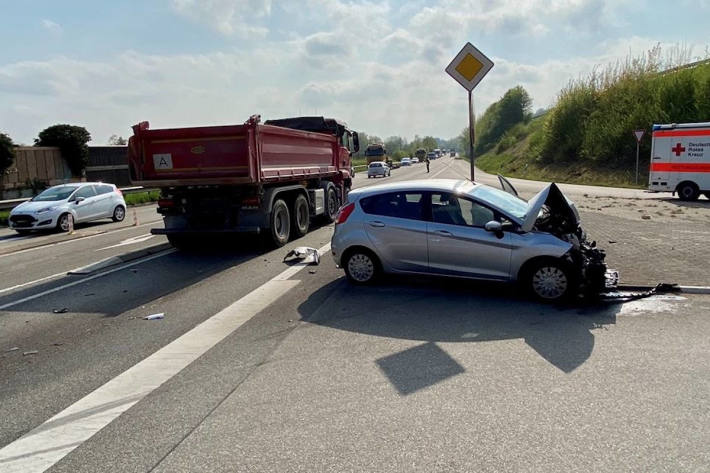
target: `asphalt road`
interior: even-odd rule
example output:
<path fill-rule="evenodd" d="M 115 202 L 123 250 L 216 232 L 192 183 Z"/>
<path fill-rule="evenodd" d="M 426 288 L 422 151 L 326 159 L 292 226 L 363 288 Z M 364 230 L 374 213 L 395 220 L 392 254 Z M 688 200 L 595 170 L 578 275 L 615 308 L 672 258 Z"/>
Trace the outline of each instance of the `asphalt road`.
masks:
<path fill-rule="evenodd" d="M 110 268 L 104 275 L 67 276 L 66 271 L 104 259 L 160 245 L 159 237 L 148 238 L 154 207 L 140 208 L 140 226 L 109 224 L 81 228 L 83 238 L 64 242 L 62 235 L 44 235 L 29 243 L 0 235 L 0 432 L 0 471 L 581 471 L 704 471 L 710 463 L 707 407 L 709 403 L 710 298 L 703 296 L 661 297 L 624 304 L 578 308 L 543 306 L 517 297 L 509 287 L 447 280 L 398 279 L 370 288 L 351 288 L 327 255 L 332 228 L 324 225 L 280 250 L 266 251 L 252 238 L 235 238 L 231 245 L 198 254 L 165 251 Z M 358 174 L 355 187 L 412 178 L 461 176 L 467 169 L 465 162 L 446 158 L 434 161 L 428 176 L 423 164 L 395 170 L 391 178 L 372 180 Z M 290 248 L 303 245 L 323 249 L 325 256 L 318 267 L 288 268 L 281 260 Z M 144 316 L 164 312 L 164 319 L 147 321 Z"/>

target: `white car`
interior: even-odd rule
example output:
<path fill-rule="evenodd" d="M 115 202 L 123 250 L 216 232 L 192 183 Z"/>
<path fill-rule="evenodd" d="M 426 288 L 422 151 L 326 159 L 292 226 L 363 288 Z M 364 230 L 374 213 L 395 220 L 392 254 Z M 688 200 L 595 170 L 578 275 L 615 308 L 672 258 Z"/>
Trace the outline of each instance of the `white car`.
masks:
<path fill-rule="evenodd" d="M 391 175 L 391 171 L 389 167 L 385 162 L 376 161 L 369 164 L 368 167 L 368 178 L 381 176 L 382 177 L 386 177 Z"/>
<path fill-rule="evenodd" d="M 413 157 L 411 160 L 412 164 L 414 164 L 419 163 L 419 159 L 417 157 Z"/>
<path fill-rule="evenodd" d="M 412 158 L 406 157 L 401 159 L 401 166 L 410 166 L 412 162 L 411 159 Z"/>
<path fill-rule="evenodd" d="M 15 230 L 19 233 L 27 233 L 32 230 L 55 229 L 66 232 L 70 230 L 74 223 L 87 222 L 93 220 L 105 218 L 111 218 L 117 223 L 125 218 L 126 204 L 121 191 L 114 184 L 94 183 L 72 183 L 48 188 L 30 200 L 19 205 L 12 209 L 8 220 L 10 228 Z"/>

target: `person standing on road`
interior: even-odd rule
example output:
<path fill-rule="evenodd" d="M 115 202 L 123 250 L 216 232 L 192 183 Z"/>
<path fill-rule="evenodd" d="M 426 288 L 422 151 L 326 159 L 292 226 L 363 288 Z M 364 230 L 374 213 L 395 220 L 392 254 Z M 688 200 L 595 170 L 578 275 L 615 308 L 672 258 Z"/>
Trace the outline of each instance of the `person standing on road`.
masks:
<path fill-rule="evenodd" d="M 426 155 L 425 160 L 427 171 L 428 174 L 430 171 L 430 160 L 428 156 L 427 157 Z"/>

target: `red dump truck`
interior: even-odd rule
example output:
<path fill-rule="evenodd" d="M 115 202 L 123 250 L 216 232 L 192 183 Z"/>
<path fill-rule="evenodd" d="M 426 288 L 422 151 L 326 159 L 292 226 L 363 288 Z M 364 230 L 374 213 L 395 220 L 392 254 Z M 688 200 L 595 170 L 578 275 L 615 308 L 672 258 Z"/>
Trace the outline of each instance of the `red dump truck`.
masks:
<path fill-rule="evenodd" d="M 359 149 L 358 134 L 348 129 L 346 124 L 338 120 L 320 117 L 301 117 L 266 121 L 262 125 L 257 114 L 241 125 L 150 130 L 148 121 L 135 125 L 128 146 L 128 158 L 131 180 L 134 185 L 162 189 L 157 211 L 164 217 L 164 228 L 150 230 L 155 234 L 163 234 L 178 248 L 194 244 L 197 238 L 211 234 L 234 232 L 252 232 L 264 234 L 276 247 L 307 233 L 312 218 L 319 217 L 332 222 L 352 183 L 351 154 Z"/>

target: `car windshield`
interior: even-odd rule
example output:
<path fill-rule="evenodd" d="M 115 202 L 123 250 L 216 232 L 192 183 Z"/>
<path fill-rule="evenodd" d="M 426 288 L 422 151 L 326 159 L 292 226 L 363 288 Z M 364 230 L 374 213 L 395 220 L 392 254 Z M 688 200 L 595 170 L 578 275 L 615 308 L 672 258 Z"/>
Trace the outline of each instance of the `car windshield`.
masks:
<path fill-rule="evenodd" d="M 525 201 L 504 191 L 489 187 L 479 186 L 473 191 L 472 195 L 481 200 L 489 203 L 510 215 L 519 219 L 523 219 L 527 211 L 528 205 Z"/>
<path fill-rule="evenodd" d="M 59 201 L 67 199 L 77 188 L 76 186 L 58 186 L 47 189 L 36 196 L 31 201 L 42 202 Z"/>

